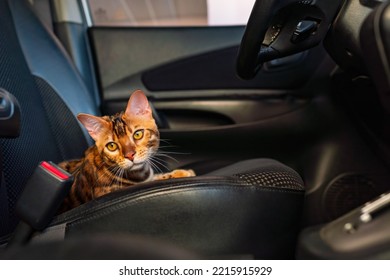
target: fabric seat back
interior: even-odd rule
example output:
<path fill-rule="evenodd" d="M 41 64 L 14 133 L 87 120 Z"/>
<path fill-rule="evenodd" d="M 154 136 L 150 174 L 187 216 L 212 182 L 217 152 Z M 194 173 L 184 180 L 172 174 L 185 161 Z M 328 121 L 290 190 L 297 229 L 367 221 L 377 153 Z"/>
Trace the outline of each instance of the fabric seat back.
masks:
<path fill-rule="evenodd" d="M 0 0 L 0 87 L 13 94 L 19 101 L 21 108 L 21 127 L 20 136 L 15 139 L 0 139 L 0 147 L 3 157 L 3 168 L 5 184 L 0 191 L 1 201 L 8 205 L 1 206 L 9 209 L 0 213 L 1 222 L 0 237 L 13 231 L 18 221 L 14 211 L 14 205 L 25 185 L 27 180 L 41 160 L 46 160 L 56 162 L 71 158 L 80 157 L 88 145 L 87 141 L 74 115 L 65 102 L 50 85 L 51 81 L 45 77 L 44 72 L 40 72 L 40 76 L 34 76 L 32 72 L 38 73 L 39 64 L 48 71 L 46 64 L 52 62 L 55 57 L 64 59 L 57 59 L 57 64 L 50 64 L 57 69 L 57 75 L 61 74 L 61 69 L 73 71 L 70 65 L 66 64 L 71 62 L 65 59 L 65 54 L 60 52 L 46 53 L 43 45 L 30 46 L 36 51 L 41 51 L 41 61 L 35 65 L 34 72 L 31 68 L 33 63 L 27 63 L 25 55 L 14 24 L 8 1 Z M 35 28 L 48 36 L 44 28 L 38 20 L 33 18 L 32 13 L 25 17 L 25 26 L 19 26 L 20 30 L 26 27 L 25 31 L 29 32 L 28 28 Z M 10 1 L 16 8 L 25 10 L 28 15 L 29 5 L 23 1 Z M 90 104 L 85 104 L 86 111 L 93 111 Z M 49 36 L 46 45 L 50 45 Z M 72 71 L 71 75 L 78 75 Z M 29 35 L 34 38 L 34 33 Z M 83 104 L 79 103 L 81 109 Z M 24 49 L 28 48 L 25 44 Z"/>

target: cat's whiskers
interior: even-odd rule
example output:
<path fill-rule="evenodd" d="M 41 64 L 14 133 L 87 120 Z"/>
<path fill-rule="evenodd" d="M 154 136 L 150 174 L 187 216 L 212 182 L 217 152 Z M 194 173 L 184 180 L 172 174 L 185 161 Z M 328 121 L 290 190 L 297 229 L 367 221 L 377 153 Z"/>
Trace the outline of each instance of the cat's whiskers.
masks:
<path fill-rule="evenodd" d="M 167 163 L 166 163 L 160 159 L 156 157 L 152 157 L 151 156 L 150 161 L 153 165 L 154 166 L 161 172 L 162 172 L 161 168 L 158 167 L 160 166 L 165 169 L 168 170 L 168 166 Z"/>
<path fill-rule="evenodd" d="M 171 144 L 171 140 L 169 139 L 161 139 L 160 137 L 159 141 L 162 142 L 163 142 L 167 144 Z"/>
<path fill-rule="evenodd" d="M 119 182 L 122 183 L 123 176 L 125 172 L 127 169 L 128 168 L 124 168 L 120 166 L 118 166 L 118 169 L 116 173 L 115 174 L 117 181 L 121 181 Z"/>
<path fill-rule="evenodd" d="M 170 154 L 177 155 L 189 155 L 192 153 L 184 152 L 179 152 L 169 151 L 165 151 L 161 149 L 160 150 L 159 148 L 158 153 Z M 159 147 L 162 148 L 166 148 L 164 147 Z"/>
<path fill-rule="evenodd" d="M 157 152 L 156 155 L 156 157 L 165 157 L 170 159 L 177 163 L 179 162 L 178 160 L 171 156 L 163 152 Z"/>
<path fill-rule="evenodd" d="M 99 184 L 101 177 L 104 177 L 105 175 L 106 174 L 102 173 L 95 179 L 97 180 L 94 180 L 94 186 L 97 186 Z M 96 166 L 96 174 L 97 174 L 101 173 L 98 171 L 101 171 L 104 167 L 105 163 L 103 161 L 100 165 Z"/>
<path fill-rule="evenodd" d="M 170 159 L 175 162 L 178 163 L 179 161 L 172 156 L 170 155 L 185 155 L 189 153 L 175 152 L 161 150 L 161 148 L 166 148 L 175 147 L 173 146 L 160 146 L 160 148 L 156 151 L 152 153 L 149 153 L 149 162 L 158 172 L 162 173 L 160 166 L 167 170 L 169 169 L 167 163 L 160 157 L 164 157 Z"/>
<path fill-rule="evenodd" d="M 147 160 L 147 164 L 149 164 L 152 168 L 153 169 L 157 171 L 158 173 L 162 173 L 163 172 L 159 166 L 155 163 L 152 161 L 155 159 L 151 158 L 148 158 Z M 159 164 L 163 165 L 160 163 L 159 163 Z"/>
<path fill-rule="evenodd" d="M 160 172 L 162 170 L 155 164 L 158 164 L 165 168 L 167 167 L 162 163 L 160 159 L 156 158 L 156 156 L 158 152 L 158 150 L 148 150 L 147 153 L 147 161 L 155 167 L 157 167 Z"/>
<path fill-rule="evenodd" d="M 123 179 L 124 169 L 119 166 L 119 167 L 114 175 L 114 178 L 112 183 L 113 185 L 116 181 L 117 185 L 119 182 L 119 187 L 121 188 L 123 184 L 122 177 Z"/>
<path fill-rule="evenodd" d="M 108 168 L 106 169 L 110 172 L 105 173 L 107 172 L 102 173 L 98 178 L 98 186 L 102 186 L 106 187 L 113 183 L 113 177 L 112 172 L 114 171 L 112 171 Z M 103 183 L 99 180 L 101 177 L 105 178 L 109 180 L 109 183 Z"/>
<path fill-rule="evenodd" d="M 116 182 L 121 182 L 121 180 L 118 180 L 118 176 L 119 178 L 123 178 L 119 176 L 122 169 L 120 166 L 115 166 L 113 167 L 109 167 L 107 168 L 109 172 L 108 177 L 109 175 L 110 182 L 104 186 L 107 187 L 111 187 Z"/>

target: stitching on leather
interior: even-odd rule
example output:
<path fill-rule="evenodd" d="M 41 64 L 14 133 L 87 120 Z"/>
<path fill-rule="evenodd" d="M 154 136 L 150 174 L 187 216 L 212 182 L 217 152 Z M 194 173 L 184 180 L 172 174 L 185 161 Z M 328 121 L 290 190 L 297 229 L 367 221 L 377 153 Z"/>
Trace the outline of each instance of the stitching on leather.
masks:
<path fill-rule="evenodd" d="M 216 180 L 217 177 L 212 177 L 210 182 L 206 182 L 203 180 L 200 181 L 196 180 L 184 180 L 182 179 L 176 183 L 177 179 L 161 181 L 161 183 L 158 187 L 148 188 L 147 185 L 144 187 L 148 189 L 140 189 L 128 195 L 136 196 L 139 195 L 144 195 L 150 193 L 157 192 L 166 187 L 165 191 L 166 190 L 181 187 L 190 187 L 196 185 L 200 186 L 212 183 L 238 184 L 242 186 L 249 186 L 250 184 L 244 181 L 233 178 L 232 179 L 224 177 L 222 181 L 221 179 Z M 70 221 L 82 215 L 88 214 L 92 209 L 85 209 L 85 210 L 77 212 L 74 214 L 64 216 L 63 219 L 55 219 L 53 222 L 53 226 L 62 222 Z M 126 194 L 123 196 L 117 197 L 109 202 L 105 203 L 104 202 L 100 205 L 97 205 L 93 211 L 99 210 L 100 208 L 104 208 L 108 207 L 104 204 L 111 203 L 116 204 L 129 199 Z"/>
<path fill-rule="evenodd" d="M 103 209 L 97 213 L 91 213 L 86 217 L 82 217 L 73 221 L 68 221 L 68 228 L 70 228 L 89 221 L 94 220 L 100 217 L 106 216 L 106 215 L 136 204 L 144 202 L 152 199 L 158 197 L 166 195 L 161 193 L 155 193 L 147 197 L 131 199 L 127 198 L 123 198 L 123 200 L 129 200 L 122 203 L 118 203 L 118 201 L 109 201 L 114 205 L 107 205 L 101 208 Z M 256 191 L 262 191 L 283 193 L 287 193 L 299 195 L 303 193 L 303 191 L 284 189 L 263 188 L 259 189 L 257 186 L 243 185 L 246 187 L 252 188 Z M 224 186 L 219 187 L 202 187 L 203 190 L 211 189 L 215 190 L 218 189 L 241 190 L 243 186 L 230 186 L 228 187 Z M 194 191 L 191 189 L 185 189 L 181 190 L 177 189 L 172 191 L 176 193 L 181 193 L 185 192 Z M 185 186 L 183 187 L 190 187 L 194 184 Z"/>

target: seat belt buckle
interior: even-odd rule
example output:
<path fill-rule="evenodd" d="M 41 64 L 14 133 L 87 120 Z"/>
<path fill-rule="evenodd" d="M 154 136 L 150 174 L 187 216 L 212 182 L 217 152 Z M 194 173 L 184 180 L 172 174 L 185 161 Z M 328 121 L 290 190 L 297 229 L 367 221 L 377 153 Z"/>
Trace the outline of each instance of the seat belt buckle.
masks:
<path fill-rule="evenodd" d="M 33 174 L 28 181 L 16 205 L 16 211 L 21 219 L 35 230 L 42 230 L 47 227 L 55 215 L 71 188 L 73 181 L 73 176 L 59 167 L 55 163 L 43 161 L 39 165 L 35 170 Z"/>

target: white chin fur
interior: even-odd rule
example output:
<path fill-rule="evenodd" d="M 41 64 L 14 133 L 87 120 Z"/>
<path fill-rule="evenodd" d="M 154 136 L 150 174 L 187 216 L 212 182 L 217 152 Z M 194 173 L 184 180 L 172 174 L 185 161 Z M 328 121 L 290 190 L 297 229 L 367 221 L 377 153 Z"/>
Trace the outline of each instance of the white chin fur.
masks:
<path fill-rule="evenodd" d="M 133 171 L 138 170 L 144 167 L 144 162 L 134 162 L 128 159 L 125 159 L 120 166 L 120 167 L 124 169 L 128 169 Z"/>

